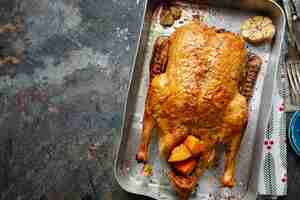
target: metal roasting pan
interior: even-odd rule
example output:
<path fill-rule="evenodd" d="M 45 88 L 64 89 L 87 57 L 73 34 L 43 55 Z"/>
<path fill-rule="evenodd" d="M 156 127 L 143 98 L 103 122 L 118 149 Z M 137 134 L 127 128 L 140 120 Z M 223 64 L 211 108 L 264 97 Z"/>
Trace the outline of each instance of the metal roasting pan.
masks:
<path fill-rule="evenodd" d="M 166 168 L 165 163 L 159 158 L 157 136 L 152 139 L 150 146 L 150 158 L 149 162 L 153 168 L 153 175 L 147 178 L 141 174 L 142 166 L 135 161 L 135 157 L 141 133 L 145 98 L 147 93 L 148 81 L 148 69 L 153 49 L 154 42 L 157 37 L 162 35 L 166 36 L 173 32 L 175 27 L 187 22 L 196 16 L 208 24 L 234 32 L 239 32 L 241 21 L 251 16 L 260 15 L 269 16 L 273 21 L 276 27 L 276 35 L 272 42 L 256 46 L 247 45 L 248 50 L 258 54 L 264 61 L 255 86 L 253 97 L 249 105 L 248 125 L 245 131 L 243 139 L 237 160 L 236 177 L 236 186 L 232 189 L 220 187 L 219 179 L 223 172 L 223 156 L 220 156 L 218 167 L 208 170 L 200 180 L 196 191 L 191 195 L 190 199 L 236 199 L 251 200 L 256 198 L 258 189 L 258 184 L 259 168 L 262 156 L 263 133 L 267 125 L 271 107 L 273 88 L 280 58 L 285 26 L 285 20 L 283 11 L 273 0 L 220 0 L 202 1 L 198 0 L 190 1 L 170 1 L 174 4 L 183 8 L 183 12 L 182 17 L 170 28 L 164 28 L 159 25 L 158 16 L 162 6 L 167 1 L 157 0 L 148 0 L 145 7 L 142 26 L 140 32 L 140 36 L 133 69 L 131 73 L 128 95 L 124 110 L 120 142 L 117 150 L 114 169 L 115 177 L 122 188 L 126 191 L 151 197 L 155 199 L 178 199 L 165 174 Z"/>

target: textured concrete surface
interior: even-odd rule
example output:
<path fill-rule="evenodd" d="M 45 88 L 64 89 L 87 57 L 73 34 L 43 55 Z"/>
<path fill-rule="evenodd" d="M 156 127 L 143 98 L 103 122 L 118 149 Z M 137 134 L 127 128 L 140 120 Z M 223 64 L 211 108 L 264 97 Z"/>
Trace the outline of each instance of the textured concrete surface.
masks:
<path fill-rule="evenodd" d="M 112 167 L 113 161 L 114 147 L 120 136 L 119 130 L 121 114 L 138 35 L 145 0 L 0 0 L 0 26 L 10 23 L 14 24 L 19 17 L 21 24 L 20 31 L 0 33 L 0 57 L 9 55 L 16 56 L 22 61 L 18 64 L 0 64 L 0 193 L 0 200 L 21 200 L 38 199 L 49 192 L 76 192 L 77 197 L 88 193 L 101 199 L 135 199 L 135 196 L 129 195 L 122 191 L 114 179 Z"/>

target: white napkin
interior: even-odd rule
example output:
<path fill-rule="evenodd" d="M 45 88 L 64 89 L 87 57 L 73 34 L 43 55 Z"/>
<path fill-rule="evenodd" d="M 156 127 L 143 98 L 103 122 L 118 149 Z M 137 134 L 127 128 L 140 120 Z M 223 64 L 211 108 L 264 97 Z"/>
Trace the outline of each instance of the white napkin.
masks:
<path fill-rule="evenodd" d="M 277 82 L 276 82 L 273 94 L 273 102 L 271 114 L 268 127 L 263 134 L 264 134 L 263 151 L 263 155 L 261 164 L 260 168 L 259 185 L 258 190 L 259 194 L 264 195 L 281 196 L 287 194 L 287 150 L 286 127 L 286 122 L 284 102 L 284 98 L 288 95 L 288 87 L 285 70 L 283 68 L 280 64 L 277 74 Z M 286 53 L 288 48 L 283 48 L 282 58 Z"/>

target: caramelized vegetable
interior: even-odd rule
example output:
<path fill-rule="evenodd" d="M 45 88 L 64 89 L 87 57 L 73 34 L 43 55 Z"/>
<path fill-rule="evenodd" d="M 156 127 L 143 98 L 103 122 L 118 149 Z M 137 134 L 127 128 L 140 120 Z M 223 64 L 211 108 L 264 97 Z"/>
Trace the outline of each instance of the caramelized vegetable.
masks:
<path fill-rule="evenodd" d="M 184 144 L 180 144 L 179 146 L 175 147 L 172 151 L 170 156 L 168 162 L 177 162 L 186 160 L 192 157 L 192 153 L 190 151 Z"/>
<path fill-rule="evenodd" d="M 198 155 L 202 152 L 204 151 L 204 143 L 201 141 L 196 137 L 192 135 L 188 136 L 184 142 L 184 145 L 191 151 L 193 156 L 197 156 Z"/>
<path fill-rule="evenodd" d="M 188 160 L 175 163 L 174 164 L 175 169 L 182 174 L 187 176 L 188 175 L 195 169 L 197 163 L 196 159 L 192 158 Z"/>

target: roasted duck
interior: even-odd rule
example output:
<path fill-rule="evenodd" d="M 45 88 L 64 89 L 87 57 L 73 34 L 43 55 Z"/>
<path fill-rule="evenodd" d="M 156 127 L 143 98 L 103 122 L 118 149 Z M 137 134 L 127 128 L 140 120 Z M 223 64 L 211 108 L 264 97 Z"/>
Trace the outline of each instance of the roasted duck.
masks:
<path fill-rule="evenodd" d="M 141 140 L 136 157 L 137 161 L 146 163 L 148 159 L 148 148 L 152 130 L 156 125 L 159 129 L 159 152 L 169 163 L 173 169 L 167 175 L 181 199 L 188 199 L 203 172 L 214 163 L 217 145 L 226 144 L 225 159 L 225 170 L 222 180 L 223 186 L 234 187 L 235 159 L 239 149 L 243 130 L 247 121 L 247 98 L 240 94 L 240 88 L 241 78 L 247 64 L 247 53 L 244 40 L 239 35 L 214 28 L 197 21 L 193 21 L 180 27 L 169 37 L 164 39 L 159 38 L 156 47 L 156 51 L 150 67 L 150 82 L 146 100 Z"/>

